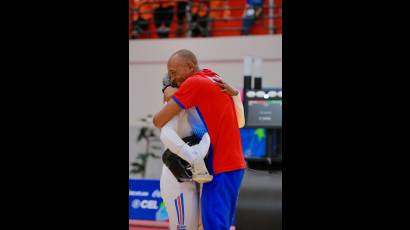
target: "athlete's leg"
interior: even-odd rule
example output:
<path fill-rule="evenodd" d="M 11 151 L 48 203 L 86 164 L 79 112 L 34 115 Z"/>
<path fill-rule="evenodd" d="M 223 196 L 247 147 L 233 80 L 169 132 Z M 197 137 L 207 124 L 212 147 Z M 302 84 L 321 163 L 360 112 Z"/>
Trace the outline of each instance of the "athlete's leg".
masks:
<path fill-rule="evenodd" d="M 187 182 L 179 183 L 173 175 L 166 166 L 163 166 L 161 178 L 161 195 L 164 201 L 169 217 L 170 230 L 198 230 L 199 208 L 198 191 L 196 186 L 194 182 Z"/>

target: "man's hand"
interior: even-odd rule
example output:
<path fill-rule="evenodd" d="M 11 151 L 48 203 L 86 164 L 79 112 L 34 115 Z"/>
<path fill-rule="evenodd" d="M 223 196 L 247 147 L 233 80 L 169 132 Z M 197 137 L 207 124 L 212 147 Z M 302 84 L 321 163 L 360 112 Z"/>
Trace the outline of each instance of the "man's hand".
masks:
<path fill-rule="evenodd" d="M 227 83 L 222 80 L 223 79 L 217 78 L 212 79 L 216 81 L 216 85 L 217 83 L 222 89 L 221 91 L 226 93 L 232 96 L 237 96 L 239 92 L 239 91 L 232 87 Z"/>

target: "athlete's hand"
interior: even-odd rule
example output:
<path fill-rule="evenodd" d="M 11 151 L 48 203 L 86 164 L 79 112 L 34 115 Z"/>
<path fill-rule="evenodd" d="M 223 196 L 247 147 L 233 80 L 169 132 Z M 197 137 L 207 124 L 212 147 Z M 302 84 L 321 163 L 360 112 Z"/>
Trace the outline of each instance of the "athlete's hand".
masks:
<path fill-rule="evenodd" d="M 216 79 L 212 79 L 216 81 L 216 85 L 217 83 L 222 89 L 221 91 L 226 93 L 232 96 L 234 96 L 238 95 L 239 91 L 234 88 L 227 83 L 223 81 L 223 80 L 219 78 L 214 78 Z"/>

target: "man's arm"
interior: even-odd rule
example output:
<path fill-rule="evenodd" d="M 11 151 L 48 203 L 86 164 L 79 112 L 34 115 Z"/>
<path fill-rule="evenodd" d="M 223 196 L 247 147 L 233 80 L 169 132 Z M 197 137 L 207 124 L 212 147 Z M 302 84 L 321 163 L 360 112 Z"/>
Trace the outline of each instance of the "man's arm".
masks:
<path fill-rule="evenodd" d="M 153 119 L 153 123 L 157 128 L 161 128 L 176 115 L 182 110 L 174 100 L 169 100 L 169 101 L 159 112 L 154 115 Z"/>
<path fill-rule="evenodd" d="M 155 115 L 153 121 L 154 125 L 158 128 L 161 128 L 170 120 L 183 109 L 188 109 L 195 105 L 198 90 L 200 90 L 200 80 L 192 77 L 185 80 L 172 98 L 167 104 L 166 106 L 161 109 L 162 110 Z"/>

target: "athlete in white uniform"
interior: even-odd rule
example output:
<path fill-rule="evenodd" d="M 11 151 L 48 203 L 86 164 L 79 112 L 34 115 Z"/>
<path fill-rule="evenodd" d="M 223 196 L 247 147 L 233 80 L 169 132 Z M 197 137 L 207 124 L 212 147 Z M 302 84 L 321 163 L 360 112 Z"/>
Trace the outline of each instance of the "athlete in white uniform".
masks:
<path fill-rule="evenodd" d="M 194 109 L 182 110 L 178 115 L 174 117 L 162 128 L 160 137 L 167 150 L 167 148 L 192 165 L 201 160 L 202 162 L 208 151 L 210 144 L 210 138 L 206 131 L 206 129 L 199 116 L 198 112 Z M 196 230 L 201 228 L 200 213 L 200 184 L 193 182 L 178 182 L 167 166 L 163 165 L 160 183 L 161 195 L 165 204 L 169 218 L 169 229 L 174 230 Z M 235 106 L 238 119 L 238 126 L 243 127 L 245 122 L 244 115 L 243 106 L 239 96 L 238 91 L 221 81 L 220 85 L 228 94 L 233 95 L 233 99 Z M 181 139 L 194 134 L 201 139 L 199 144 L 190 147 Z M 165 92 L 169 96 L 175 92 L 176 88 L 168 87 Z"/>

